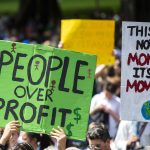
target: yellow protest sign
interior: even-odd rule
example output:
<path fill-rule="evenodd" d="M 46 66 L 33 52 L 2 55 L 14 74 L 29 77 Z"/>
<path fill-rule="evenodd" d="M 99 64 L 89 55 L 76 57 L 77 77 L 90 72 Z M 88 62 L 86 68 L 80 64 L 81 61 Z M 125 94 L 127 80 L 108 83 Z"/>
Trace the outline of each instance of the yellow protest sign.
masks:
<path fill-rule="evenodd" d="M 114 34 L 115 22 L 112 20 L 86 20 L 76 19 L 73 19 L 69 20 L 62 20 L 61 23 L 61 41 L 63 45 L 63 48 L 70 50 L 70 49 L 75 51 L 89 53 L 98 55 L 97 56 L 97 64 L 114 64 L 115 58 L 113 55 L 114 41 Z"/>

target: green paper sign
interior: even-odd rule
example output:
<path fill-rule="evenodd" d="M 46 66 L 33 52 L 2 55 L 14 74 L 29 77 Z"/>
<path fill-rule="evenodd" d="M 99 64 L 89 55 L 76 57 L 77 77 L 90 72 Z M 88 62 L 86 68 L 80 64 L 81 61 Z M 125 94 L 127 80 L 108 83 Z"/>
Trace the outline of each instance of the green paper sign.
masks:
<path fill-rule="evenodd" d="M 0 127 L 4 127 L 7 123 L 13 120 L 19 120 L 21 124 L 21 130 L 40 133 L 44 133 L 49 134 L 52 128 L 59 126 L 63 128 L 68 137 L 72 139 L 85 140 L 88 121 L 89 111 L 92 93 L 95 69 L 96 65 L 96 56 L 77 52 L 67 51 L 60 49 L 47 46 L 17 43 L 17 42 L 0 41 Z"/>

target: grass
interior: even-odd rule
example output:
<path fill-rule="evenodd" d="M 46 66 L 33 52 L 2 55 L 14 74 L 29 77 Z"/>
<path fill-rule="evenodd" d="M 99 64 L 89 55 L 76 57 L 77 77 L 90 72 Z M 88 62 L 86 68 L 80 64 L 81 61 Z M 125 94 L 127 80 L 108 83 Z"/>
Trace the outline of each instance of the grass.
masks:
<path fill-rule="evenodd" d="M 60 5 L 63 15 L 65 18 L 70 17 L 81 15 L 81 16 L 84 15 L 89 14 L 97 10 L 97 9 L 101 11 L 109 11 L 107 10 L 114 12 L 118 12 L 120 8 L 120 0 L 60 0 Z M 14 14 L 16 13 L 18 8 L 19 0 L 0 0 L 0 14 Z"/>

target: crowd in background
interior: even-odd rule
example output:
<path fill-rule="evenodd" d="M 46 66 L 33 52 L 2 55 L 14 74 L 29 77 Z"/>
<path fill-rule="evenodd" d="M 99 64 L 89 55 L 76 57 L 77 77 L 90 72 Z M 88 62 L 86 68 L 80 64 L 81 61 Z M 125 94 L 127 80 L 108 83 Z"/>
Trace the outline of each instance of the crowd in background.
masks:
<path fill-rule="evenodd" d="M 24 149 L 33 150 L 63 150 L 68 149 L 95 150 L 129 150 L 144 149 L 145 147 L 150 145 L 150 123 L 145 122 L 131 121 L 120 120 L 120 101 L 121 103 L 120 94 L 121 66 L 120 53 L 113 51 L 116 56 L 116 60 L 114 65 L 100 65 L 96 68 L 95 77 L 95 81 L 93 91 L 93 96 L 91 100 L 91 105 L 89 115 L 89 126 L 87 132 L 87 137 L 86 141 L 72 140 L 68 139 L 65 133 L 62 128 L 58 127 L 57 129 L 53 129 L 49 135 L 19 131 L 20 125 L 18 121 L 12 121 L 6 125 L 5 129 L 1 129 L 0 148 L 2 150 L 10 149 L 19 150 L 23 149 L 22 147 L 26 147 Z"/>
<path fill-rule="evenodd" d="M 68 140 L 64 132 L 61 128 L 53 129 L 50 135 L 45 135 L 34 133 L 19 132 L 19 122 L 15 121 L 11 122 L 6 125 L 5 129 L 1 129 L 1 136 L 0 141 L 1 149 L 18 149 L 17 147 L 25 147 L 25 149 L 43 150 L 44 149 L 51 150 L 56 149 L 63 150 L 70 147 L 75 147 L 83 150 L 90 149 L 94 149 L 90 143 L 90 139 L 99 139 L 99 137 L 103 139 L 104 143 L 107 143 L 107 139 L 109 139 L 109 145 L 112 150 L 140 149 L 150 145 L 150 123 L 133 121 L 128 121 L 120 120 L 120 101 L 121 103 L 120 94 L 121 72 L 121 51 L 117 49 L 113 50 L 116 60 L 114 65 L 104 65 L 104 64 L 97 66 L 95 74 L 95 80 L 93 90 L 93 96 L 91 100 L 91 105 L 89 115 L 89 128 L 87 132 L 87 141 L 82 142 L 77 140 Z M 43 24 L 38 23 L 34 20 L 28 20 L 24 26 L 20 28 L 15 22 L 15 17 L 5 15 L 0 17 L 0 40 L 5 40 L 16 41 L 26 43 L 37 43 L 51 45 L 57 47 L 59 42 L 60 32 L 60 24 L 54 20 L 47 22 L 46 26 L 43 27 Z M 106 130 L 110 133 L 105 133 L 106 139 L 99 136 L 101 133 Z M 28 143 L 23 145 L 19 144 L 16 146 L 17 143 L 24 143 Z M 100 150 L 101 148 L 97 146 L 96 150 Z M 108 150 L 107 146 L 102 150 Z M 101 126 L 101 123 L 103 123 L 105 127 Z M 94 133 L 100 133 L 97 135 Z M 92 126 L 94 123 L 94 127 Z"/>

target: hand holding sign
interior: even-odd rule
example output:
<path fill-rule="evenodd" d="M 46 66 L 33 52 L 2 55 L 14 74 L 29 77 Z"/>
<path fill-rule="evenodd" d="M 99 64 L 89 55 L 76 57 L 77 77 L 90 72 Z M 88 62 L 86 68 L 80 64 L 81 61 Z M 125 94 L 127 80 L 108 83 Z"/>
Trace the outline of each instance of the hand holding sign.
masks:
<path fill-rule="evenodd" d="M 12 121 L 8 123 L 5 127 L 4 132 L 1 138 L 0 139 L 0 144 L 4 145 L 9 141 L 10 137 L 14 134 L 18 134 L 20 126 L 18 121 Z"/>
<path fill-rule="evenodd" d="M 51 137 L 55 144 L 56 142 L 57 146 L 58 150 L 64 150 L 66 147 L 66 142 L 67 138 L 65 133 L 62 128 L 58 127 L 59 128 L 53 129 L 52 130 L 50 134 Z"/>

